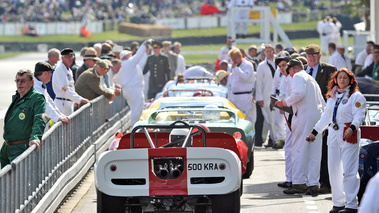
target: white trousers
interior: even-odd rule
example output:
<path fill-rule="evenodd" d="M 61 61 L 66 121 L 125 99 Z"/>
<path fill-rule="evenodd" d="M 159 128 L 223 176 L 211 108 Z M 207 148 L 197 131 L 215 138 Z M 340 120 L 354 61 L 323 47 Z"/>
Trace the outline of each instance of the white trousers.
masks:
<path fill-rule="evenodd" d="M 272 139 L 274 144 L 276 144 L 278 140 L 276 139 L 275 134 L 276 131 L 274 123 L 274 111 L 271 111 L 269 104 L 268 105 L 265 101 L 264 107 L 261 107 L 263 116 L 266 123 L 270 132 L 270 136 Z M 262 130 L 262 134 L 263 136 L 263 132 Z"/>
<path fill-rule="evenodd" d="M 254 103 L 253 105 L 252 99 L 252 95 L 250 94 L 241 94 L 237 95 L 233 95 L 232 97 L 232 101 L 235 106 L 239 109 L 245 113 L 247 121 L 248 119 L 254 126 L 256 119 L 256 107 Z"/>
<path fill-rule="evenodd" d="M 292 162 L 291 158 L 292 142 L 292 133 L 287 124 L 286 126 L 285 145 L 284 144 L 285 160 L 285 169 L 286 181 L 288 182 L 292 182 Z M 288 118 L 288 113 L 286 113 L 286 117 Z"/>
<path fill-rule="evenodd" d="M 321 51 L 323 54 L 327 54 L 328 46 L 329 43 L 332 42 L 333 42 L 332 34 L 330 32 L 330 34 L 323 36 L 321 36 Z"/>
<path fill-rule="evenodd" d="M 61 113 L 62 111 L 62 113 L 67 116 L 71 115 L 74 111 L 74 102 L 70 101 L 67 101 L 56 99 L 55 98 L 54 102 L 57 107 Z"/>
<path fill-rule="evenodd" d="M 276 132 L 275 133 L 275 138 L 277 141 L 284 140 L 285 140 L 286 136 L 286 127 L 284 115 L 279 112 L 281 111 L 277 108 L 275 108 L 274 111 L 274 123 Z"/>
<path fill-rule="evenodd" d="M 136 87 L 132 88 L 123 88 L 123 96 L 126 100 L 130 108 L 131 112 L 131 124 L 132 126 L 137 122 L 144 107 L 144 100 L 143 87 Z"/>
<path fill-rule="evenodd" d="M 293 115 L 292 126 L 292 148 L 291 152 L 292 168 L 292 184 L 305 184 L 308 186 L 314 186 L 319 185 L 320 170 L 321 162 L 322 140 L 322 134 L 318 134 L 314 142 L 309 143 L 305 140 L 306 138 L 312 130 L 314 125 L 316 124 L 316 121 L 313 121 L 312 116 L 308 116 L 307 114 L 303 114 L 301 118 Z M 318 120 L 320 117 L 318 115 Z"/>
<path fill-rule="evenodd" d="M 249 16 L 250 12 L 248 11 L 240 11 L 238 15 L 237 13 L 235 16 L 236 17 L 235 28 L 235 33 L 237 34 L 239 33 L 240 25 L 242 25 L 242 29 L 241 33 L 245 35 L 246 35 L 248 26 L 248 23 L 244 22 L 242 24 L 239 20 L 238 22 L 239 19 L 244 20 L 250 19 L 249 18 Z"/>
<path fill-rule="evenodd" d="M 358 207 L 357 194 L 359 190 L 360 181 L 358 173 L 359 159 L 359 143 L 353 145 L 348 147 L 344 146 L 328 146 L 328 164 L 329 178 L 331 186 L 333 206 L 344 206 L 347 208 L 357 209 Z M 340 131 L 335 131 L 330 128 L 329 129 L 328 141 L 333 136 L 332 134 L 340 133 Z M 346 141 L 341 143 L 347 143 Z"/>

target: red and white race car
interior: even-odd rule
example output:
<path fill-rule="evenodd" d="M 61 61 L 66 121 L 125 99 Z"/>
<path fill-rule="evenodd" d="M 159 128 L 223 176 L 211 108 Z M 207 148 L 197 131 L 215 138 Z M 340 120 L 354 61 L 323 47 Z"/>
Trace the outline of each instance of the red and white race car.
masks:
<path fill-rule="evenodd" d="M 207 132 L 206 128 L 196 125 L 189 125 L 181 121 L 177 121 L 170 125 L 154 125 L 138 126 L 133 129 L 131 133 L 125 134 L 117 143 L 117 147 L 100 155 L 95 166 L 95 174 L 97 193 L 97 212 L 217 212 L 225 212 L 232 213 L 240 211 L 240 196 L 242 192 L 242 174 L 246 171 L 247 148 L 244 142 L 236 140 L 230 134 Z"/>

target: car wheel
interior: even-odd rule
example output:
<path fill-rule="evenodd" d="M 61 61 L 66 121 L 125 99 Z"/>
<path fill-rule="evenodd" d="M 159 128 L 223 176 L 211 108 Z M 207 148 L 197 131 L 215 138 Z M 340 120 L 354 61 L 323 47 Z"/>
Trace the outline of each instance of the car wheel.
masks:
<path fill-rule="evenodd" d="M 222 212 L 235 213 L 239 213 L 240 211 L 240 189 L 236 190 L 236 191 L 226 195 L 215 195 L 211 197 L 212 199 L 212 212 Z"/>
<path fill-rule="evenodd" d="M 99 191 L 100 190 L 95 190 L 97 191 L 97 212 L 100 213 L 105 213 L 111 211 L 115 213 L 124 213 L 125 211 L 125 198 L 122 197 L 110 196 Z"/>
<path fill-rule="evenodd" d="M 254 168 L 254 156 L 252 151 L 248 164 L 247 162 L 247 166 L 246 171 L 243 175 L 243 178 L 246 179 L 248 179 L 251 175 Z"/>

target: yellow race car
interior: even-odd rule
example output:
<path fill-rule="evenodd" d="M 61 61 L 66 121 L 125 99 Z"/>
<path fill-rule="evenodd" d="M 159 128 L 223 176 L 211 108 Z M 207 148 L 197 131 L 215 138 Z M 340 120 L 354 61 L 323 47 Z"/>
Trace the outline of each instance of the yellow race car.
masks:
<path fill-rule="evenodd" d="M 201 97 L 170 97 L 160 98 L 151 103 L 141 114 L 139 120 L 140 121 L 146 120 L 150 115 L 152 113 L 159 109 L 178 108 L 195 108 L 197 107 L 202 108 L 208 105 L 214 105 L 218 107 L 218 108 L 222 108 L 229 109 L 236 113 L 241 119 L 246 119 L 246 115 L 241 111 L 231 102 L 227 99 L 222 97 L 209 96 L 205 97 L 199 96 Z"/>

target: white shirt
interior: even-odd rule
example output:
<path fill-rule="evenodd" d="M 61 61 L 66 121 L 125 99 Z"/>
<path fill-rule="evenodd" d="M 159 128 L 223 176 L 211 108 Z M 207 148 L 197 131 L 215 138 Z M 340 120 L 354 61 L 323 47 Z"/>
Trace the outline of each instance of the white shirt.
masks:
<path fill-rule="evenodd" d="M 342 56 L 338 51 L 335 51 L 332 55 L 329 60 L 329 64 L 336 66 L 337 70 L 344 67 L 349 69 L 350 71 L 352 68 L 352 66 L 350 58 L 345 54 L 344 55 L 344 59 Z"/>
<path fill-rule="evenodd" d="M 178 55 L 177 68 L 175 72 L 176 77 L 179 74 L 183 74 L 186 69 L 185 66 L 185 62 L 184 57 L 180 54 L 176 54 Z"/>
<path fill-rule="evenodd" d="M 370 54 L 366 57 L 363 67 L 364 68 L 365 68 L 371 65 L 373 61 L 372 58 L 373 58 L 373 54 L 372 53 Z"/>
<path fill-rule="evenodd" d="M 77 94 L 75 90 L 73 76 L 72 71 L 65 66 L 64 63 L 60 63 L 60 65 L 55 69 L 52 80 L 53 88 L 54 92 L 56 95 L 56 97 L 58 97 L 72 100 L 76 103 L 80 103 L 80 102 L 83 98 L 79 95 Z"/>
<path fill-rule="evenodd" d="M 366 50 L 365 48 L 364 50 L 363 50 L 360 52 L 358 54 L 356 58 L 355 63 L 357 65 L 359 65 L 363 66 L 366 59 L 368 55 L 367 51 Z"/>
<path fill-rule="evenodd" d="M 272 90 L 271 94 L 275 96 L 276 96 L 276 90 L 279 90 L 280 88 L 281 80 L 283 76 L 281 73 L 279 68 L 277 68 L 275 72 L 275 73 L 272 86 Z"/>
<path fill-rule="evenodd" d="M 270 63 L 273 68 L 275 69 L 275 63 L 270 60 L 266 58 L 266 59 L 259 64 L 257 69 L 256 86 L 256 101 L 264 101 L 264 103 L 270 103 L 270 98 L 272 89 L 273 79 L 272 72 L 270 68 L 267 63 Z"/>
<path fill-rule="evenodd" d="M 143 59 L 146 54 L 146 46 L 142 44 L 138 50 L 137 51 L 135 55 L 126 60 L 122 60 L 121 67 L 118 73 L 116 74 L 115 79 L 115 83 L 119 84 L 122 88 L 126 88 L 131 89 L 136 87 L 143 88 L 144 84 L 144 80 L 142 70 L 139 64 L 141 59 Z"/>
<path fill-rule="evenodd" d="M 185 78 L 198 77 L 212 77 L 212 74 L 203 67 L 201 66 L 196 65 L 189 68 L 184 72 L 184 76 Z"/>
<path fill-rule="evenodd" d="M 244 59 L 240 65 L 233 68 L 232 69 L 232 75 L 229 75 L 228 80 L 229 82 L 230 80 L 231 91 L 232 93 L 243 92 L 252 92 L 255 87 L 255 74 L 253 65 L 245 59 Z"/>
<path fill-rule="evenodd" d="M 42 87 L 43 83 L 40 81 L 35 77 L 34 78 L 34 88 L 38 91 L 42 93 L 45 97 L 46 103 L 46 113 L 55 123 L 58 122 L 59 118 L 62 117 L 67 117 L 62 113 L 61 113 L 50 96 L 47 92 L 46 88 Z"/>
<path fill-rule="evenodd" d="M 370 179 L 367 186 L 361 202 L 360 204 L 359 213 L 366 213 L 371 212 L 369 213 L 379 212 L 379 196 L 377 196 L 377 192 L 379 191 L 379 171 L 374 177 Z"/>
<path fill-rule="evenodd" d="M 229 56 L 228 53 L 231 49 L 235 48 L 237 47 L 233 46 L 230 48 L 226 46 L 225 46 L 223 47 L 222 47 L 219 53 L 218 57 L 219 61 L 226 60 L 230 65 L 232 62 L 232 61 Z"/>

